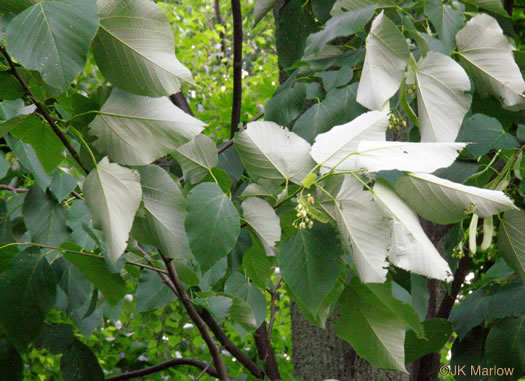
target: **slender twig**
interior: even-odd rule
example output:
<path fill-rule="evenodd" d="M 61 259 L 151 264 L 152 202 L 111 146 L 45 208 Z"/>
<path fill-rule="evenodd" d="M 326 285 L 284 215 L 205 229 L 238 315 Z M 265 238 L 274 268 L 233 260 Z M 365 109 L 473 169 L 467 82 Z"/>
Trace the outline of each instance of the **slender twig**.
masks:
<path fill-rule="evenodd" d="M 222 153 L 233 145 L 233 138 L 228 139 L 223 145 L 218 148 L 218 154 L 220 154 Z M 258 114 L 251 119 L 250 122 L 253 122 L 258 120 L 262 117 L 264 116 L 264 112 L 262 112 Z"/>
<path fill-rule="evenodd" d="M 223 26 L 224 26 L 224 22 L 221 14 L 220 7 L 220 1 L 218 0 L 214 0 L 214 8 L 215 18 L 216 24 Z M 226 57 L 226 46 L 224 38 L 225 37 L 223 32 L 222 29 L 219 33 L 220 42 L 221 46 L 221 50 L 223 54 L 222 58 Z M 221 61 L 221 57 L 217 57 L 219 64 Z"/>
<path fill-rule="evenodd" d="M 213 361 L 214 360 L 210 360 L 207 365 L 197 377 L 195 380 L 195 381 L 199 381 L 207 371 L 208 369 L 211 365 Z"/>
<path fill-rule="evenodd" d="M 134 378 L 140 377 L 159 372 L 172 367 L 188 365 L 201 369 L 213 377 L 219 377 L 217 370 L 208 364 L 204 362 L 193 359 L 187 358 L 179 358 L 175 359 L 172 359 L 160 364 L 147 368 L 130 372 L 107 378 L 106 381 L 115 381 L 126 380 Z"/>
<path fill-rule="evenodd" d="M 241 116 L 242 94 L 242 50 L 243 38 L 242 17 L 240 0 L 231 0 L 233 19 L 233 48 L 234 52 L 233 65 L 233 95 L 230 137 L 233 137 L 238 130 Z"/>
<path fill-rule="evenodd" d="M 84 200 L 84 197 L 75 191 L 72 191 L 71 194 L 75 197 L 80 200 Z"/>
<path fill-rule="evenodd" d="M 0 51 L 5 57 L 10 68 L 10 72 L 16 79 L 24 89 L 26 93 L 31 99 L 34 104 L 48 123 L 74 159 L 79 165 L 82 170 L 87 174 L 89 171 L 82 163 L 79 155 L 62 132 L 51 115 L 49 113 L 44 105 L 35 96 L 28 85 L 18 72 L 14 63 L 4 47 L 0 47 Z"/>
<path fill-rule="evenodd" d="M 213 359 L 214 364 L 218 374 L 218 378 L 222 380 L 229 380 L 229 377 L 218 347 L 207 328 L 205 323 L 202 318 L 198 313 L 184 288 L 171 259 L 164 256 L 161 256 L 168 270 L 170 280 L 172 281 L 177 291 L 181 301 L 185 308 L 189 316 L 195 324 L 207 346 L 210 353 Z"/>
<path fill-rule="evenodd" d="M 157 272 L 163 281 L 172 291 L 177 297 L 178 298 L 180 298 L 177 290 L 175 286 L 167 274 L 167 272 Z M 149 264 L 150 266 L 154 266 L 153 261 L 153 260 L 149 254 L 144 251 L 141 247 L 137 245 L 137 249 L 144 257 Z"/>
<path fill-rule="evenodd" d="M 280 276 L 273 290 L 270 292 L 271 296 L 271 305 L 270 318 L 268 330 L 268 341 L 271 341 L 271 337 L 274 323 L 275 319 L 275 303 L 278 292 L 277 291 L 279 287 L 282 280 L 282 276 L 281 278 Z"/>
<path fill-rule="evenodd" d="M 2 190 L 6 190 L 15 193 L 15 194 L 20 193 L 26 193 L 30 190 L 27 188 L 16 188 L 8 185 L 0 184 L 0 189 Z"/>

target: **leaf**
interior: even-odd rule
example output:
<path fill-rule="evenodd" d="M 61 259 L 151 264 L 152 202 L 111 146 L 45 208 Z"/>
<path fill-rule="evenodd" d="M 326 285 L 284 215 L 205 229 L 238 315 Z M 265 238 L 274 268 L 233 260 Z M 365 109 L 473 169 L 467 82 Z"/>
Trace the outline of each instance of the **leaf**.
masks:
<path fill-rule="evenodd" d="M 203 130 L 204 123 L 187 114 L 178 108 L 167 98 L 153 98 L 138 96 L 117 89 L 113 89 L 111 95 L 90 125 L 90 133 L 98 137 L 93 144 L 100 152 L 107 153 L 112 161 L 127 165 L 146 165 L 166 155 L 175 151 L 177 147 L 188 142 Z"/>
<path fill-rule="evenodd" d="M 492 328 L 487 337 L 485 345 L 485 351 L 488 363 L 510 371 L 516 372 L 516 378 L 523 374 L 525 370 L 525 315 L 517 318 L 499 320 Z"/>
<path fill-rule="evenodd" d="M 371 192 L 363 190 L 363 185 L 350 175 L 345 175 L 339 192 L 336 197 L 338 204 L 336 208 L 336 217 L 338 228 L 342 235 L 344 244 L 351 250 L 353 262 L 357 268 L 361 281 L 365 283 L 374 282 L 381 283 L 385 282 L 388 266 L 387 259 L 391 232 L 386 218 L 374 199 Z"/>
<path fill-rule="evenodd" d="M 275 255 L 275 245 L 281 238 L 281 233 L 280 220 L 271 206 L 266 202 L 261 199 L 254 197 L 250 197 L 243 202 L 241 206 L 243 213 L 243 217 L 259 239 L 260 239 L 267 255 L 271 256 Z"/>
<path fill-rule="evenodd" d="M 313 0 L 312 3 L 312 8 L 314 13 L 316 17 L 321 23 L 325 23 L 329 18 L 330 20 L 330 11 L 334 4 L 336 0 Z"/>
<path fill-rule="evenodd" d="M 472 18 L 456 36 L 457 46 L 461 60 L 469 74 L 476 84 L 476 89 L 481 92 L 487 92 L 495 96 L 508 107 L 517 106 L 523 101 L 520 95 L 525 89 L 525 82 L 513 57 L 512 48 L 502 30 L 495 19 L 485 14 L 481 14 Z"/>
<path fill-rule="evenodd" d="M 117 305 L 122 299 L 127 292 L 125 283 L 119 273 L 111 273 L 105 263 L 103 257 L 96 258 L 75 253 L 71 253 L 65 252 L 64 256 L 68 261 L 78 267 L 86 279 L 93 283 L 94 286 L 100 290 L 108 302 L 112 305 Z"/>
<path fill-rule="evenodd" d="M 470 91 L 470 80 L 462 67 L 449 57 L 436 52 L 429 52 L 415 71 L 415 75 L 417 87 L 418 111 L 420 126 L 421 141 L 428 142 L 454 142 L 460 129 L 463 119 L 471 104 L 472 96 L 464 92 Z"/>
<path fill-rule="evenodd" d="M 61 373 L 64 381 L 100 381 L 104 380 L 104 374 L 99 364 L 97 359 L 89 347 L 78 340 L 75 339 L 69 350 L 62 355 L 60 362 Z"/>
<path fill-rule="evenodd" d="M 439 353 L 440 351 L 449 339 L 453 332 L 452 324 L 448 320 L 437 318 L 432 318 L 423 322 L 424 331 L 426 339 L 418 338 L 412 329 L 407 332 L 405 340 L 405 362 L 408 364 L 428 354 L 435 353 Z"/>
<path fill-rule="evenodd" d="M 336 335 L 350 343 L 358 355 L 375 367 L 406 372 L 404 353 L 405 330 L 408 325 L 422 335 L 423 329 L 416 312 L 412 307 L 399 301 L 391 295 L 391 284 L 374 284 L 362 285 L 355 276 L 345 289 L 338 302 L 338 309 L 340 316 L 336 323 Z"/>
<path fill-rule="evenodd" d="M 349 123 L 333 128 L 329 131 L 316 137 L 311 153 L 314 160 L 325 168 L 339 171 L 363 169 L 370 171 L 393 170 L 415 171 L 432 172 L 439 168 L 450 166 L 458 155 L 464 144 L 460 143 L 410 143 L 385 141 L 385 134 L 388 124 L 388 117 L 386 113 L 375 111 L 371 111 L 358 117 Z"/>
<path fill-rule="evenodd" d="M 238 211 L 228 197 L 226 197 L 218 185 L 214 183 L 202 183 L 192 189 L 187 198 L 186 203 L 186 215 L 184 223 L 189 245 L 199 264 L 203 273 L 209 269 L 232 250 L 236 243 L 240 233 L 240 224 Z"/>
<path fill-rule="evenodd" d="M 464 26 L 464 17 L 462 12 L 455 10 L 450 6 L 441 2 L 441 0 L 426 0 L 424 6 L 424 12 L 435 28 L 440 38 L 447 50 L 447 52 L 451 52 L 455 46 L 455 34 Z"/>
<path fill-rule="evenodd" d="M 287 125 L 298 117 L 302 113 L 306 95 L 306 86 L 302 83 L 297 83 L 292 87 L 286 88 L 276 92 L 270 100 L 266 103 L 264 111 L 264 117 L 266 121 L 274 122 L 280 125 Z"/>
<path fill-rule="evenodd" d="M 218 162 L 218 156 L 217 149 L 213 140 L 205 135 L 197 135 L 193 140 L 179 147 L 174 154 L 174 157 L 181 166 L 183 171 L 185 180 L 192 184 L 200 182 L 209 172 L 213 168 L 217 166 Z"/>
<path fill-rule="evenodd" d="M 0 99 L 7 100 L 15 100 L 21 98 L 25 95 L 25 91 L 18 81 L 8 72 L 0 72 Z M 4 38 L 2 37 L 0 31 L 0 38 Z"/>
<path fill-rule="evenodd" d="M 314 104 L 305 112 L 298 119 L 294 124 L 293 131 L 311 144 L 317 135 L 328 131 L 334 126 L 346 123 L 357 117 L 366 111 L 363 107 L 356 102 L 357 82 L 343 88 L 338 88 L 330 90 L 322 102 Z"/>
<path fill-rule="evenodd" d="M 163 308 L 175 300 L 176 298 L 175 294 L 164 284 L 162 280 L 156 272 L 147 269 L 142 272 L 135 296 L 136 298 L 136 312 L 145 312 Z"/>
<path fill-rule="evenodd" d="M 309 154 L 311 145 L 294 133 L 271 122 L 253 122 L 248 124 L 247 128 L 235 136 L 234 145 L 240 156 L 242 163 L 253 180 L 257 181 L 261 179 L 277 182 L 288 180 L 300 183 L 314 166 Z"/>
<path fill-rule="evenodd" d="M 489 217 L 500 212 L 516 208 L 512 202 L 503 192 L 459 184 L 429 174 L 417 173 L 410 173 L 398 179 L 395 185 L 396 191 L 407 204 L 426 220 L 441 224 L 450 224 L 459 222 L 465 218 L 468 213 L 474 213 L 481 217 Z"/>
<path fill-rule="evenodd" d="M 525 211 L 521 210 L 514 210 L 506 212 L 501 220 L 498 236 L 498 247 L 508 265 L 513 268 L 525 284 Z"/>
<path fill-rule="evenodd" d="M 10 12 L 15 14 L 20 12 L 34 4 L 39 0 L 1 0 L 0 3 L 0 11 Z"/>
<path fill-rule="evenodd" d="M 509 15 L 505 10 L 502 4 L 501 0 L 461 0 L 465 3 L 471 4 L 476 6 L 506 17 L 509 17 Z"/>
<path fill-rule="evenodd" d="M 110 260 L 115 263 L 125 250 L 135 214 L 140 204 L 142 193 L 138 173 L 110 162 L 106 156 L 98 163 L 96 168 L 90 172 L 84 183 L 85 201 L 95 224 L 102 227 Z"/>
<path fill-rule="evenodd" d="M 337 0 L 332 8 L 331 13 L 334 16 L 338 15 L 346 11 L 352 11 L 363 8 L 371 6 L 382 7 L 387 7 L 391 6 L 395 4 L 395 0 L 384 0 L 380 1 L 376 0 Z"/>
<path fill-rule="evenodd" d="M 516 138 L 504 130 L 500 123 L 496 118 L 492 118 L 482 114 L 475 114 L 465 120 L 459 133 L 458 140 L 472 143 L 467 146 L 466 151 L 476 157 L 480 157 L 492 150 L 505 149 L 505 150 L 517 147 L 519 144 Z"/>
<path fill-rule="evenodd" d="M 311 55 L 320 51 L 324 48 L 327 43 L 339 37 L 348 36 L 353 35 L 366 25 L 373 15 L 376 6 L 365 7 L 354 11 L 344 13 L 340 15 L 330 18 L 324 27 L 324 29 L 316 33 L 310 34 L 307 39 L 306 43 L 305 56 Z"/>
<path fill-rule="evenodd" d="M 24 365 L 22 359 L 18 353 L 15 347 L 5 337 L 0 340 L 0 380 L 11 381 L 16 381 L 23 380 L 23 375 Z"/>
<path fill-rule="evenodd" d="M 33 344 L 36 348 L 41 349 L 45 348 L 55 355 L 65 353 L 73 343 L 74 339 L 73 328 L 70 324 L 44 324 L 41 332 L 35 340 Z"/>
<path fill-rule="evenodd" d="M 83 68 L 86 61 L 89 46 L 97 31 L 99 20 L 97 13 L 97 5 L 95 0 L 42 0 L 20 13 L 11 21 L 7 30 L 7 39 L 6 46 L 8 53 L 27 69 L 40 71 L 44 81 L 61 90 L 65 90 Z"/>
<path fill-rule="evenodd" d="M 254 26 L 257 25 L 260 20 L 272 9 L 274 5 L 277 0 L 256 0 L 255 4 L 254 13 Z"/>
<path fill-rule="evenodd" d="M 10 136 L 5 136 L 5 139 L 12 151 L 15 152 L 17 158 L 25 169 L 32 174 L 36 182 L 42 190 L 46 190 L 51 182 L 51 177 L 47 175 L 38 159 L 34 149 L 29 145 L 23 143 Z"/>
<path fill-rule="evenodd" d="M 299 229 L 294 237 L 284 242 L 279 249 L 279 266 L 283 279 L 293 293 L 309 310 L 313 315 L 317 314 L 323 301 L 335 285 L 341 267 L 339 262 L 340 250 L 334 229 L 328 225 L 315 223 L 313 230 Z"/>
<path fill-rule="evenodd" d="M 67 210 L 45 193 L 38 187 L 38 186 L 32 185 L 25 199 L 23 208 L 24 222 L 31 236 L 32 242 L 51 246 L 58 247 L 64 242 L 68 240 L 69 234 L 66 225 Z"/>
<path fill-rule="evenodd" d="M 100 27 L 93 44 L 93 50 L 96 62 L 105 78 L 121 89 L 139 95 L 159 97 L 172 94 L 179 91 L 182 81 L 192 81 L 191 74 L 177 59 L 174 54 L 175 44 L 172 31 L 167 17 L 161 9 L 153 2 L 146 0 L 102 0 L 99 5 Z"/>
<path fill-rule="evenodd" d="M 13 257 L 6 271 L 0 274 L 0 322 L 8 337 L 19 353 L 24 353 L 28 344 L 39 334 L 45 318 L 50 309 L 55 306 L 56 287 L 55 273 L 47 261 L 37 248 L 30 248 Z"/>
<path fill-rule="evenodd" d="M 256 321 L 256 327 L 260 326 L 266 318 L 267 314 L 267 306 L 265 297 L 259 289 L 252 284 L 242 275 L 238 272 L 234 272 L 227 280 L 224 287 L 225 293 L 231 294 L 240 298 L 248 303 L 252 311 Z"/>
<path fill-rule="evenodd" d="M 245 251 L 242 257 L 242 265 L 247 275 L 253 283 L 262 289 L 268 287 L 271 277 L 274 272 L 274 266 L 271 258 L 267 257 L 263 247 L 257 240 L 255 240 L 252 247 Z"/>
<path fill-rule="evenodd" d="M 19 124 L 10 131 L 12 135 L 18 138 L 23 142 L 32 146 L 35 151 L 38 158 L 44 169 L 48 174 L 54 171 L 59 164 L 64 160 L 64 148 L 63 144 L 54 132 L 49 125 L 35 115 L 29 115 L 23 122 Z"/>
<path fill-rule="evenodd" d="M 138 168 L 140 173 L 144 206 L 146 210 L 146 219 L 148 227 L 149 236 L 161 252 L 165 256 L 182 260 L 187 260 L 193 258 L 184 228 L 185 208 L 185 198 L 177 182 L 172 179 L 166 171 L 159 167 L 151 165 L 150 166 Z"/>
<path fill-rule="evenodd" d="M 318 30 L 318 25 L 313 12 L 309 3 L 305 3 L 301 0 L 290 0 L 279 9 L 276 31 L 276 45 L 280 64 L 286 69 L 293 65 L 302 58 L 306 44 L 306 40 L 309 35 Z"/>
<path fill-rule="evenodd" d="M 66 197 L 70 195 L 72 191 L 77 187 L 78 181 L 76 178 L 66 173 L 61 173 L 58 171 L 56 171 L 53 176 L 52 181 L 50 185 L 50 189 L 55 196 L 58 202 L 62 202 Z"/>
<path fill-rule="evenodd" d="M 395 94 L 401 83 L 403 75 L 409 56 L 409 51 L 408 46 L 404 37 L 393 22 L 382 13 L 374 19 L 370 31 L 366 40 L 366 54 L 358 90 L 357 95 L 357 102 L 372 110 L 382 110 L 385 102 Z"/>
<path fill-rule="evenodd" d="M 392 229 L 391 245 L 389 253 L 389 260 L 392 264 L 405 270 L 432 278 L 450 281 L 452 273 L 447 263 L 441 256 L 422 229 L 417 216 L 390 188 L 381 181 L 377 181 L 373 188 L 375 197 L 379 202 L 386 214 L 390 216 Z"/>

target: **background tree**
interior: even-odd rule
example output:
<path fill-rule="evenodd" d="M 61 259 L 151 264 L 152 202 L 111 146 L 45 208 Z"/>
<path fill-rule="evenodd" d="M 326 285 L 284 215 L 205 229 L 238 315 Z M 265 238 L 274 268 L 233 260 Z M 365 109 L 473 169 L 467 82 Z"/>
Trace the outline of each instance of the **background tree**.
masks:
<path fill-rule="evenodd" d="M 407 378 L 403 373 L 385 373 L 377 368 L 410 373 L 413 379 L 436 379 L 440 363 L 512 367 L 512 379 L 523 375 L 523 257 L 522 116 L 524 83 L 519 67 L 523 53 L 512 48 L 511 2 L 450 2 L 258 1 L 252 4 L 193 1 L 156 4 L 149 0 L 0 1 L 2 50 L 0 129 L 4 157 L 0 162 L 1 194 L 0 277 L 1 377 L 7 379 L 54 377 L 59 371 L 64 379 L 125 379 L 147 375 L 160 379 L 162 370 L 172 378 L 292 379 L 291 354 L 297 379 Z M 273 21 L 263 15 L 274 8 L 281 85 L 270 98 L 278 71 L 273 45 Z M 291 349 L 289 297 L 292 302 L 293 354 Z M 260 118 L 264 104 L 264 121 L 240 125 Z M 305 321 L 329 330 L 316 330 Z"/>

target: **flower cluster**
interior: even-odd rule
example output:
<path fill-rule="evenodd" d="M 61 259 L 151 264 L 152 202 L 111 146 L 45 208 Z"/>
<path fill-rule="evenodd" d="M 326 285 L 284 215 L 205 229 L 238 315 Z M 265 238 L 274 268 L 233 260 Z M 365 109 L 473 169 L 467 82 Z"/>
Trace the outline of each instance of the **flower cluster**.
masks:
<path fill-rule="evenodd" d="M 297 212 L 296 216 L 299 217 L 294 221 L 293 226 L 300 229 L 306 229 L 307 227 L 312 230 L 313 224 L 313 220 L 309 217 L 308 210 L 302 202 L 299 202 L 295 209 Z M 309 204 L 314 204 L 315 201 L 312 195 L 308 194 L 305 201 Z"/>

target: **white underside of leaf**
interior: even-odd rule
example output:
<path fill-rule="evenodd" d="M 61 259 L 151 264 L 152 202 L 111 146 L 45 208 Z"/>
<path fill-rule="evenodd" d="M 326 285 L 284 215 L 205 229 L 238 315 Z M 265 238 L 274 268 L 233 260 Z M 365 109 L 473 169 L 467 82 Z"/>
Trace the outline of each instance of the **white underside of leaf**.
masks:
<path fill-rule="evenodd" d="M 246 129 L 235 136 L 234 143 L 244 165 L 251 177 L 255 180 L 263 179 L 273 181 L 291 180 L 299 184 L 315 165 L 309 154 L 311 147 L 309 143 L 294 133 L 272 122 L 253 122 L 248 124 Z"/>
<path fill-rule="evenodd" d="M 470 81 L 462 67 L 449 57 L 437 52 L 429 52 L 419 66 L 415 74 L 417 86 L 418 104 L 418 112 L 420 123 L 421 142 L 454 142 L 457 136 L 465 114 L 469 110 L 472 99 L 471 95 L 464 93 L 470 90 Z"/>
<path fill-rule="evenodd" d="M 110 162 L 106 156 L 98 163 L 96 168 L 91 171 L 84 183 L 85 200 L 95 225 L 102 226 L 109 257 L 114 264 L 125 250 L 135 214 L 140 204 L 142 193 L 139 176 L 137 172 Z"/>
<path fill-rule="evenodd" d="M 387 224 L 387 220 L 375 201 L 371 192 L 363 190 L 363 185 L 350 175 L 345 175 L 340 191 L 336 198 L 338 203 L 335 210 L 337 225 L 343 237 L 343 243 L 351 249 L 353 261 L 358 271 L 361 281 L 367 283 L 384 283 L 386 278 L 388 263 L 386 259 L 388 255 L 387 251 L 390 241 L 391 233 Z"/>
<path fill-rule="evenodd" d="M 93 143 L 99 151 L 107 153 L 113 161 L 128 165 L 146 165 L 173 151 L 179 146 L 191 140 L 203 130 L 204 123 L 182 111 L 166 98 L 153 98 L 134 95 L 115 88 L 97 116 L 90 125 L 91 133 L 99 138 Z"/>
<path fill-rule="evenodd" d="M 217 166 L 218 162 L 218 155 L 216 145 L 210 137 L 201 134 L 196 136 L 193 140 L 179 147 L 174 155 L 177 161 L 181 166 L 184 174 L 185 180 L 192 184 L 196 183 L 203 179 L 209 172 L 209 170 Z"/>
<path fill-rule="evenodd" d="M 384 211 L 391 217 L 392 231 L 392 241 L 389 253 L 389 261 L 396 266 L 411 272 L 432 278 L 450 281 L 452 273 L 447 263 L 441 256 L 423 230 L 415 213 L 387 186 L 377 181 L 374 187 L 375 198 L 381 205 Z"/>
<path fill-rule="evenodd" d="M 241 206 L 243 211 L 243 216 L 247 223 L 252 228 L 264 247 L 267 256 L 275 256 L 275 245 L 281 238 L 281 234 L 280 221 L 273 208 L 266 202 L 261 199 L 254 197 L 250 197 L 243 202 Z"/>
<path fill-rule="evenodd" d="M 478 90 L 488 92 L 499 98 L 506 106 L 510 107 L 525 104 L 520 95 L 525 91 L 525 84 L 519 68 L 514 59 L 512 48 L 497 21 L 489 15 L 479 14 L 471 19 L 456 35 L 457 48 L 469 73 L 474 80 Z"/>

